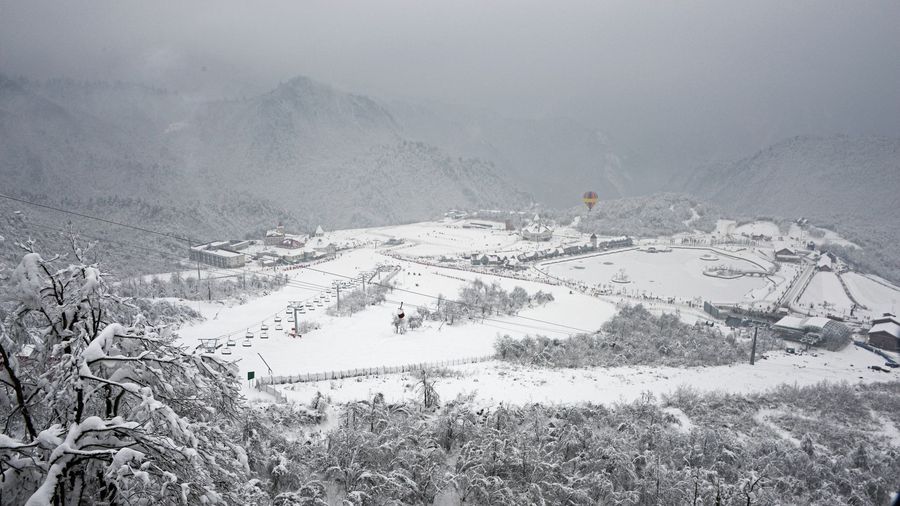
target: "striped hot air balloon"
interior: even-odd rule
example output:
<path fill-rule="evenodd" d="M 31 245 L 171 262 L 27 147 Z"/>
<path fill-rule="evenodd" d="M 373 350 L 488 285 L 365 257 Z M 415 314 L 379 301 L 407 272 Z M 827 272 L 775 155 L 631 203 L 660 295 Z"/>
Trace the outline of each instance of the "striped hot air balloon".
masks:
<path fill-rule="evenodd" d="M 584 193 L 583 197 L 583 201 L 590 211 L 595 206 L 599 199 L 597 193 L 593 191 L 589 191 Z"/>

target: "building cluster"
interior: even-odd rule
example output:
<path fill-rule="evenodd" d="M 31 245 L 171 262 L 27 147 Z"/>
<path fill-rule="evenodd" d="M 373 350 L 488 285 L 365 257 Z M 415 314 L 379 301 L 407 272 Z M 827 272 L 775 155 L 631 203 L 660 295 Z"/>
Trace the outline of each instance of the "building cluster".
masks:
<path fill-rule="evenodd" d="M 285 232 L 284 226 L 280 224 L 276 228 L 267 230 L 262 240 L 219 241 L 189 248 L 189 257 L 191 261 L 217 267 L 230 268 L 242 267 L 253 260 L 266 267 L 309 261 L 326 257 L 335 253 L 337 247 L 327 236 L 320 225 L 313 234 L 292 234 Z"/>
<path fill-rule="evenodd" d="M 788 247 L 784 247 L 774 251 L 775 260 L 784 263 L 799 263 L 805 259 L 816 263 L 817 270 L 831 272 L 839 270 L 839 265 L 838 258 L 833 253 L 826 251 L 820 252 L 813 250 L 794 249 Z"/>
<path fill-rule="evenodd" d="M 505 255 L 497 254 L 475 254 L 470 257 L 471 265 L 505 266 L 514 268 L 523 263 L 549 259 L 559 257 L 583 254 L 612 249 L 633 246 L 633 239 L 625 236 L 600 240 L 592 233 L 589 243 L 567 245 L 536 251 Z"/>
<path fill-rule="evenodd" d="M 286 232 L 283 225 L 279 224 L 276 228 L 267 230 L 264 239 L 265 248 L 257 252 L 256 257 L 260 264 L 265 267 L 270 267 L 282 264 L 292 265 L 298 263 L 320 259 L 334 254 L 337 248 L 335 244 L 330 240 L 322 227 L 318 226 L 313 234 L 291 234 Z"/>

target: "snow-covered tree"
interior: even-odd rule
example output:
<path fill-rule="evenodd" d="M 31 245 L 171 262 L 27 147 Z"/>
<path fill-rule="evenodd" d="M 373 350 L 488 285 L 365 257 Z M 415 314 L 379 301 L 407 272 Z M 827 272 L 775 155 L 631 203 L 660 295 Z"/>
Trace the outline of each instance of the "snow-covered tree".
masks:
<path fill-rule="evenodd" d="M 132 305 L 111 293 L 98 266 L 83 264 L 76 248 L 73 262 L 57 257 L 47 260 L 29 251 L 12 273 L 7 287 L 0 325 L 0 420 L 6 421 L 0 439 L 0 503 L 5 505 L 134 504 L 211 504 L 236 502 L 247 471 L 245 451 L 236 443 L 236 419 L 241 407 L 236 373 L 231 366 L 211 356 L 190 353 L 174 344 L 171 329 L 150 322 Z"/>

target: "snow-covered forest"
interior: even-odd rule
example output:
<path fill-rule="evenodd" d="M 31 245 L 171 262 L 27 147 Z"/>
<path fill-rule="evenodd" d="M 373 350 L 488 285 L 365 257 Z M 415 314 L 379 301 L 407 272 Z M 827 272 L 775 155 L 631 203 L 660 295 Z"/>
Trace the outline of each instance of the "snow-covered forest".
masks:
<path fill-rule="evenodd" d="M 764 395 L 746 396 L 703 395 L 685 389 L 661 400 L 648 396 L 634 402 L 603 406 L 544 406 L 475 408 L 464 399 L 452 399 L 440 407 L 426 408 L 422 403 L 388 404 L 378 396 L 345 406 L 333 432 L 323 437 L 313 429 L 317 416 L 308 414 L 324 401 L 314 398 L 309 405 L 274 411 L 255 411 L 251 418 L 250 463 L 261 479 L 251 485 L 261 497 L 275 497 L 276 504 L 320 504 L 337 495 L 355 504 L 755 504 L 799 503 L 808 504 L 885 504 L 892 490 L 892 479 L 900 470 L 897 449 L 871 439 L 865 428 L 877 426 L 882 416 L 897 420 L 899 392 L 894 384 L 862 388 L 824 385 L 802 388 L 785 386 Z M 785 428 L 799 437 L 784 441 Z"/>
<path fill-rule="evenodd" d="M 720 330 L 711 328 L 699 321 L 692 325 L 682 322 L 677 316 L 669 314 L 655 316 L 642 306 L 625 307 L 604 325 L 600 334 L 578 334 L 566 339 L 542 337 L 514 339 L 509 336 L 501 337 L 495 344 L 498 359 L 517 363 L 570 368 L 592 366 L 657 365 L 683 367 L 720 365 L 749 360 L 751 343 L 724 336 Z M 757 342 L 756 352 L 763 353 L 768 350 L 781 348 L 784 344 L 765 329 Z"/>

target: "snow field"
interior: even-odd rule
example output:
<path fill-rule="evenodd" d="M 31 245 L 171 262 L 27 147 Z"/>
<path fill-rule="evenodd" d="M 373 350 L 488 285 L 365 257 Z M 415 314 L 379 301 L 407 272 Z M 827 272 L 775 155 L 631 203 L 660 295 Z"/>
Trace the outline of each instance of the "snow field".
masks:
<path fill-rule="evenodd" d="M 716 261 L 706 261 L 699 259 L 710 251 L 697 249 L 675 249 L 665 253 L 648 253 L 635 250 L 541 265 L 541 269 L 555 277 L 574 280 L 591 285 L 607 285 L 615 291 L 624 290 L 630 294 L 635 293 L 666 297 L 676 297 L 687 300 L 699 297 L 717 302 L 742 302 L 753 292 L 765 288 L 768 282 L 762 277 L 744 277 L 736 279 L 722 279 L 704 275 L 703 269 L 718 265 L 726 265 L 745 270 L 760 271 L 760 267 L 749 262 L 723 256 Z M 612 283 L 611 280 L 623 268 L 632 282 L 627 284 Z"/>
<path fill-rule="evenodd" d="M 701 391 L 722 391 L 730 393 L 762 392 L 781 384 L 811 385 L 824 381 L 862 383 L 893 381 L 896 373 L 886 373 L 867 369 L 871 365 L 883 365 L 883 358 L 851 345 L 840 352 L 816 351 L 816 355 L 790 355 L 783 352 L 768 352 L 766 360 L 758 360 L 756 365 L 742 364 L 712 367 L 684 368 L 638 366 L 605 368 L 567 369 L 549 369 L 520 366 L 497 361 L 448 368 L 455 376 L 438 378 L 435 387 L 444 402 L 460 396 L 473 395 L 475 405 L 494 406 L 499 403 L 521 405 L 533 403 L 562 404 L 631 402 L 647 391 L 659 395 L 672 392 L 682 385 Z M 290 384 L 275 386 L 291 401 L 306 402 L 319 392 L 329 396 L 334 404 L 368 399 L 381 392 L 390 403 L 417 398 L 420 394 L 414 389 L 415 379 L 412 374 L 395 374 L 377 377 Z"/>
<path fill-rule="evenodd" d="M 775 238 L 781 235 L 778 225 L 773 222 L 767 221 L 756 221 L 738 226 L 733 229 L 733 234 L 745 234 L 750 235 L 761 234 Z"/>
<path fill-rule="evenodd" d="M 237 361 L 243 377 L 250 370 L 258 376 L 285 375 L 433 362 L 492 355 L 495 339 L 503 334 L 518 337 L 537 334 L 563 338 L 580 331 L 595 331 L 614 314 L 617 297 L 592 297 L 541 282 L 538 270 L 524 271 L 537 279 L 528 281 L 399 260 L 382 254 L 392 250 L 413 260 L 420 256 L 453 255 L 475 251 L 518 251 L 549 247 L 549 243 L 530 243 L 504 231 L 459 228 L 459 224 L 448 221 L 329 233 L 334 241 L 352 240 L 373 245 L 394 237 L 406 239 L 406 244 L 394 248 L 370 247 L 341 252 L 337 258 L 307 268 L 284 271 L 290 278 L 289 286 L 242 304 L 197 303 L 206 320 L 179 330 L 184 344 L 197 347 L 201 338 L 231 336 L 237 343 L 227 358 Z M 493 361 L 448 368 L 452 376 L 438 379 L 437 390 L 444 400 L 470 394 L 482 404 L 542 402 L 554 403 L 609 402 L 637 399 L 643 392 L 666 393 L 684 384 L 701 390 L 715 389 L 738 393 L 764 390 L 784 382 L 810 384 L 822 381 L 886 381 L 892 376 L 865 368 L 883 363 L 879 357 L 853 347 L 837 353 L 797 356 L 773 353 L 753 367 L 746 364 L 704 368 L 627 367 L 562 370 L 531 368 Z M 703 275 L 705 266 L 727 264 L 747 271 L 770 267 L 771 260 L 763 250 L 743 249 L 729 253 L 740 258 L 732 258 L 717 250 L 715 263 L 699 260 L 709 250 L 677 248 L 668 253 L 622 252 L 574 259 L 542 266 L 551 276 L 596 285 L 610 285 L 611 276 L 624 267 L 632 282 L 621 287 L 630 292 L 686 300 L 698 297 L 717 302 L 771 303 L 780 293 L 780 288 L 798 269 L 788 264 L 770 279 L 750 276 L 728 281 Z M 552 293 L 556 300 L 544 306 L 524 309 L 517 317 L 491 315 L 484 321 L 469 321 L 451 326 L 432 321 L 398 336 L 389 321 L 401 302 L 410 315 L 420 306 L 434 307 L 438 293 L 455 300 L 461 287 L 475 279 L 499 283 L 506 291 L 520 285 L 531 294 L 539 290 Z M 335 281 L 343 281 L 387 264 L 401 269 L 392 280 L 396 288 L 386 294 L 387 301 L 347 317 L 330 317 L 324 312 L 334 299 L 301 315 L 301 321 L 314 322 L 321 327 L 294 339 L 285 334 L 292 326 L 284 310 L 293 301 L 309 301 L 322 296 Z M 367 398 L 379 391 L 395 401 L 416 397 L 411 374 L 277 386 L 289 399 L 305 402 L 319 389 L 337 403 Z M 834 273 L 818 273 L 804 296 L 850 306 Z M 860 275 L 849 275 L 848 286 L 874 300 L 899 293 Z M 269 397 L 245 386 L 247 396 L 256 400 Z M 688 322 L 706 315 L 689 311 L 682 314 Z M 242 346 L 247 329 L 255 333 L 249 347 Z M 261 323 L 267 324 L 269 339 L 259 338 Z M 283 330 L 275 330 L 274 316 L 279 313 Z M 552 241 L 569 240 L 561 236 Z"/>
<path fill-rule="evenodd" d="M 510 246 L 521 240 L 517 234 L 502 230 L 492 230 L 473 228 L 462 228 L 463 221 L 454 222 L 444 221 L 440 222 L 427 222 L 376 228 L 335 231 L 330 234 L 337 239 L 350 239 L 383 242 L 392 238 L 402 239 L 407 242 L 401 248 L 403 256 L 426 256 L 455 255 L 477 251 L 499 250 Z"/>
<path fill-rule="evenodd" d="M 867 276 L 854 272 L 848 272 L 841 275 L 854 297 L 863 305 L 869 308 L 871 313 L 877 316 L 884 312 L 891 311 L 900 303 L 900 288 L 896 287 L 884 281 L 878 282 Z"/>
<path fill-rule="evenodd" d="M 286 320 L 285 308 L 291 300 L 306 300 L 319 293 L 316 289 L 290 286 L 242 305 L 226 307 L 220 304 L 200 303 L 200 309 L 208 320 L 180 329 L 179 334 L 186 345 L 194 347 L 204 338 L 232 335 L 236 343 L 229 358 L 238 361 L 242 376 L 252 370 L 258 375 L 268 374 L 267 362 L 275 376 L 369 367 L 390 366 L 492 355 L 495 338 L 507 334 L 516 337 L 539 334 L 564 338 L 581 330 L 595 330 L 614 314 L 614 305 L 580 293 L 570 294 L 567 288 L 448 269 L 443 269 L 390 259 L 368 248 L 346 253 L 332 261 L 312 267 L 316 269 L 351 276 L 372 268 L 379 263 L 390 263 L 404 268 L 392 281 L 398 289 L 386 294 L 388 302 L 370 307 L 349 317 L 326 316 L 324 306 L 300 316 L 305 320 L 318 323 L 321 327 L 298 338 L 290 338 L 286 333 L 292 324 Z M 392 315 L 400 303 L 412 314 L 417 306 L 435 306 L 436 300 L 430 296 L 444 294 L 447 299 L 455 299 L 461 287 L 477 277 L 486 282 L 498 282 L 508 291 L 519 285 L 531 293 L 541 290 L 552 293 L 556 300 L 544 306 L 525 309 L 518 314 L 524 318 L 491 315 L 487 321 L 465 321 L 452 326 L 429 320 L 421 327 L 398 336 L 390 324 Z M 332 280 L 342 278 L 305 269 L 290 272 L 293 281 L 329 285 Z M 247 329 L 254 333 L 250 348 L 242 346 Z M 283 331 L 274 331 L 274 317 L 281 314 Z M 269 339 L 260 339 L 261 322 L 267 323 Z"/>
<path fill-rule="evenodd" d="M 815 274 L 807 287 L 801 296 L 799 302 L 802 307 L 807 308 L 812 304 L 814 308 L 823 309 L 822 303 L 828 303 L 827 310 L 831 311 L 838 314 L 849 314 L 852 307 L 853 303 L 846 294 L 836 274 L 832 272 L 821 271 Z"/>

